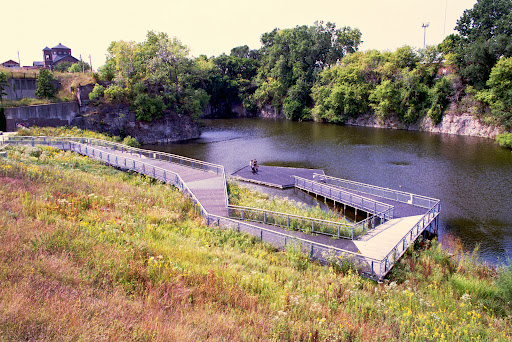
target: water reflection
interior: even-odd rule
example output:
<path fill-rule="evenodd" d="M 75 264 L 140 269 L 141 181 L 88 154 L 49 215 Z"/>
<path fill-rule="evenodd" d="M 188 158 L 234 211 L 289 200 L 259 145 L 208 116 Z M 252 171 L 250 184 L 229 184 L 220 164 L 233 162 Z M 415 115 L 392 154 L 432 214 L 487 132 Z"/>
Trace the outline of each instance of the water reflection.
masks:
<path fill-rule="evenodd" d="M 221 164 L 231 173 L 246 165 L 250 159 L 257 158 L 260 164 L 324 169 L 328 175 L 416 193 L 441 199 L 443 207 L 440 225 L 440 237 L 449 232 L 461 238 L 468 250 L 479 244 L 483 259 L 493 262 L 512 257 L 512 180 L 512 153 L 487 139 L 406 131 L 340 126 L 328 124 L 252 119 L 229 120 L 206 120 L 201 138 L 182 144 L 148 146 L 154 149 L 170 152 Z"/>

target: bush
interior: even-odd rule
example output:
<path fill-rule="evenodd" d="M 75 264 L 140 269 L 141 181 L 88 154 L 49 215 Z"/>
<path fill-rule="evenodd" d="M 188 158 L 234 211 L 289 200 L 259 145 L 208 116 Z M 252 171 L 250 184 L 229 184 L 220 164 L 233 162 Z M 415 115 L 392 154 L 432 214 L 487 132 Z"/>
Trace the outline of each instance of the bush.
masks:
<path fill-rule="evenodd" d="M 505 134 L 501 134 L 496 137 L 496 140 L 500 146 L 506 147 L 512 149 L 512 133 L 503 133 Z"/>
<path fill-rule="evenodd" d="M 101 85 L 96 83 L 93 89 L 89 95 L 89 99 L 92 101 L 96 101 L 101 97 L 104 95 L 105 88 Z"/>
<path fill-rule="evenodd" d="M 130 136 L 126 136 L 123 140 L 123 144 L 127 145 L 128 146 L 137 148 L 140 147 L 140 143 L 138 142 L 136 138 Z"/>
<path fill-rule="evenodd" d="M 438 124 L 442 121 L 444 111 L 448 106 L 450 102 L 450 98 L 454 92 L 452 81 L 447 77 L 443 77 L 430 89 L 429 94 L 430 99 L 431 103 L 431 107 L 428 112 L 428 115 L 431 119 L 433 123 Z"/>
<path fill-rule="evenodd" d="M 145 93 L 139 93 L 134 100 L 133 105 L 135 108 L 136 115 L 138 120 L 150 122 L 154 119 L 161 117 L 165 108 L 165 104 L 162 96 L 157 95 L 157 96 L 152 97 Z"/>
<path fill-rule="evenodd" d="M 111 85 L 105 89 L 104 92 L 104 99 L 109 102 L 125 102 L 127 97 L 128 91 L 125 89 L 117 85 Z"/>

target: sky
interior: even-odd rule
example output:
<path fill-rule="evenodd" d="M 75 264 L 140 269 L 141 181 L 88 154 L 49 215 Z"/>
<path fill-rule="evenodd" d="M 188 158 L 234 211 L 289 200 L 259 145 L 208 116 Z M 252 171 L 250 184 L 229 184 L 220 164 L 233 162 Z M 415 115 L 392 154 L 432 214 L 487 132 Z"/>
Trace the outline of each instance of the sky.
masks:
<path fill-rule="evenodd" d="M 291 0 L 148 0 L 134 1 L 104 0 L 70 1 L 55 0 L 48 2 L 29 0 L 6 1 L 0 7 L 0 23 L 3 32 L 0 39 L 0 64 L 10 59 L 18 61 L 18 51 L 22 65 L 32 65 L 32 61 L 42 61 L 42 50 L 45 46 L 52 47 L 61 43 L 70 48 L 74 57 L 88 61 L 90 56 L 94 70 L 104 64 L 108 46 L 113 41 L 121 40 L 143 42 L 149 29 L 176 37 L 190 48 L 190 56 L 217 56 L 223 53 L 229 54 L 233 47 L 247 45 L 252 49 L 260 48 L 260 35 L 276 28 L 284 29 L 302 25 L 312 26 L 315 21 L 333 22 L 339 27 L 348 26 L 361 29 L 363 42 L 359 49 L 364 51 L 372 49 L 393 51 L 404 45 L 422 49 L 425 32 L 427 45 L 437 44 L 454 31 L 455 24 L 465 10 L 473 7 L 477 0 Z M 422 29 L 422 23 L 429 23 L 429 28 Z"/>

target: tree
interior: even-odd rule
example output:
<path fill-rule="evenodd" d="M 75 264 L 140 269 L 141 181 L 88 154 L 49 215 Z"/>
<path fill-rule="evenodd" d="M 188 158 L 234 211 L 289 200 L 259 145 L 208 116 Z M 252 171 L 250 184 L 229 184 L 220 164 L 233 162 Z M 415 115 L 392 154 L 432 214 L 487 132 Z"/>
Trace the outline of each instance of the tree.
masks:
<path fill-rule="evenodd" d="M 492 118 L 494 122 L 503 125 L 508 128 L 512 128 L 512 57 L 507 58 L 501 58 L 492 69 L 490 76 L 487 82 L 487 89 L 482 90 L 477 93 L 476 98 L 490 107 Z"/>
<path fill-rule="evenodd" d="M 89 64 L 85 62 L 81 61 L 77 61 L 79 62 L 73 64 L 68 68 L 68 72 L 75 73 L 79 72 L 88 71 L 90 68 Z"/>
<path fill-rule="evenodd" d="M 269 104 L 282 109 L 287 118 L 297 119 L 310 116 L 309 107 L 313 105 L 310 92 L 319 72 L 327 66 L 336 64 L 345 55 L 357 51 L 358 47 L 361 42 L 361 32 L 357 29 L 352 29 L 348 26 L 338 30 L 334 24 L 330 23 L 316 22 L 314 26 L 299 26 L 295 28 L 282 30 L 276 29 L 262 35 L 261 39 L 263 46 L 260 51 L 261 57 L 261 63 L 256 80 L 258 87 L 254 95 L 260 105 Z"/>
<path fill-rule="evenodd" d="M 0 71 L 0 103 L 3 103 L 3 97 L 7 95 L 7 94 L 5 91 L 5 90 L 9 85 L 8 81 L 8 77 L 6 73 Z"/>
<path fill-rule="evenodd" d="M 35 95 L 39 98 L 54 98 L 57 92 L 57 90 L 54 84 L 56 81 L 52 72 L 45 68 L 41 68 L 39 71 L 38 79 L 37 79 Z"/>
<path fill-rule="evenodd" d="M 68 72 L 68 70 L 72 65 L 72 63 L 67 61 L 63 61 L 65 62 L 58 63 L 54 68 L 54 71 L 63 72 Z"/>
<path fill-rule="evenodd" d="M 484 87 L 492 68 L 499 58 L 512 56 L 512 27 L 510 24 L 512 21 L 512 0 L 478 0 L 472 9 L 466 10 L 458 21 L 455 29 L 459 32 L 460 37 L 456 51 L 456 62 L 464 79 L 478 89 L 482 89 Z"/>

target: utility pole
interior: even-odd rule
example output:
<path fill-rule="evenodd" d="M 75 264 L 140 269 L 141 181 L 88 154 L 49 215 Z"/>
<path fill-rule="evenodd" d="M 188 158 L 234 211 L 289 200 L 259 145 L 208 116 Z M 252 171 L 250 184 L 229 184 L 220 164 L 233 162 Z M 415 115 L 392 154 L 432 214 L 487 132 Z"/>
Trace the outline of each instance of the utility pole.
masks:
<path fill-rule="evenodd" d="M 424 23 L 423 22 L 422 27 L 424 30 L 424 50 L 426 47 L 426 29 L 429 27 L 430 23 Z"/>
<path fill-rule="evenodd" d="M 21 65 L 20 58 L 19 49 L 18 52 L 18 59 L 19 67 L 21 70 Z"/>
<path fill-rule="evenodd" d="M 93 73 L 92 64 L 91 56 L 89 53 L 90 67 L 90 72 Z"/>

